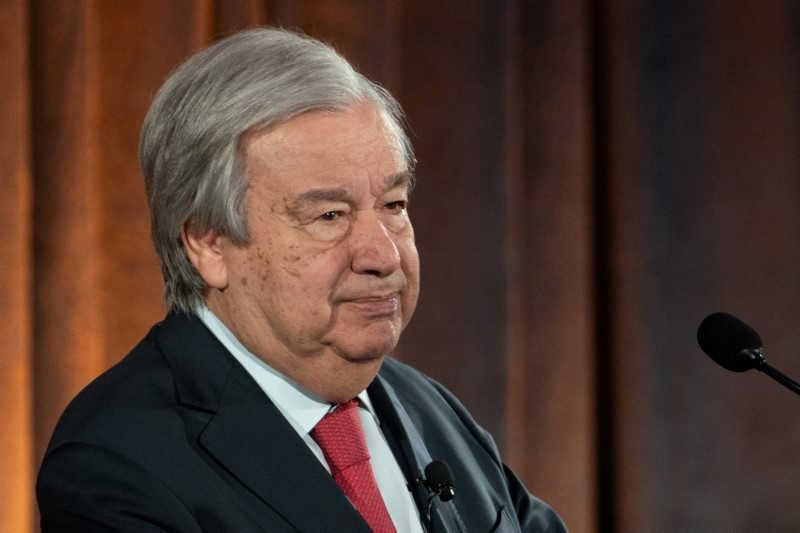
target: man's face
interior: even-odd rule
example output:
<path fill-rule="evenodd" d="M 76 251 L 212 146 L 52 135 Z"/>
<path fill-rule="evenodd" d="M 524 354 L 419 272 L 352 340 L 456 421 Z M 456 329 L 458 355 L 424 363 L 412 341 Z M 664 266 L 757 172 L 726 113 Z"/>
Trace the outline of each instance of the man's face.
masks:
<path fill-rule="evenodd" d="M 243 145 L 249 186 L 245 197 L 252 243 L 240 248 L 222 238 L 222 253 L 228 286 L 210 293 L 207 303 L 251 351 L 272 366 L 322 396 L 335 397 L 325 380 L 354 381 L 345 388 L 364 388 L 378 370 L 383 355 L 394 348 L 415 307 L 419 285 L 419 263 L 407 207 L 410 176 L 396 137 L 374 105 L 363 105 L 344 113 L 310 112 L 267 132 L 250 135 Z"/>

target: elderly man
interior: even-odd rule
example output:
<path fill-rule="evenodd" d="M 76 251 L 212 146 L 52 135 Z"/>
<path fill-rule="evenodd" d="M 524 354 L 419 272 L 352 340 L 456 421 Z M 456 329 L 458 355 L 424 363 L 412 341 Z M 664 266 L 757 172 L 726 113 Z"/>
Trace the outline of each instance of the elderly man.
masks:
<path fill-rule="evenodd" d="M 503 463 L 492 440 L 444 387 L 386 355 L 392 350 L 414 310 L 419 288 L 419 264 L 407 208 L 414 160 L 396 102 L 383 89 L 365 79 L 332 49 L 307 37 L 276 29 L 258 29 L 239 33 L 190 58 L 171 76 L 154 100 L 143 127 L 140 156 L 147 187 L 154 244 L 162 266 L 169 313 L 124 360 L 92 383 L 71 403 L 57 426 L 39 474 L 37 491 L 43 530 L 303 531 L 563 531 L 563 523 L 548 506 L 531 495 Z"/>

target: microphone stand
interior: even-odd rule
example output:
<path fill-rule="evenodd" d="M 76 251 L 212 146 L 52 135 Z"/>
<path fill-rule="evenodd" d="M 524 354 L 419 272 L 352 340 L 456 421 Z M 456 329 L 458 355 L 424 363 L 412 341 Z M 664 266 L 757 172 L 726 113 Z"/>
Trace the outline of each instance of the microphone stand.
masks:
<path fill-rule="evenodd" d="M 756 349 L 744 349 L 739 352 L 739 357 L 749 359 L 752 363 L 753 367 L 767 375 L 788 388 L 800 396 L 800 385 L 790 378 L 767 363 L 763 355 L 761 347 Z"/>

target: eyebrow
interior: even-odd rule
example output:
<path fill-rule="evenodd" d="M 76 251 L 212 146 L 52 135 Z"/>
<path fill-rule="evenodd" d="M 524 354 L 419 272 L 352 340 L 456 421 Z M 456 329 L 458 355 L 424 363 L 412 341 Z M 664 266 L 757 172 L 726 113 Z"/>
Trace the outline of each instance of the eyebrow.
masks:
<path fill-rule="evenodd" d="M 307 191 L 299 195 L 289 206 L 290 211 L 297 211 L 314 204 L 322 202 L 347 202 L 352 200 L 352 194 L 346 188 L 340 187 L 320 189 L 315 189 Z M 415 179 L 413 173 L 409 171 L 403 171 L 387 176 L 385 183 L 386 191 L 405 186 L 409 193 L 412 191 Z"/>
<path fill-rule="evenodd" d="M 295 199 L 290 205 L 291 210 L 297 210 L 309 205 L 321 202 L 325 202 L 346 201 L 350 199 L 351 195 L 345 188 L 338 187 L 327 189 L 316 189 L 304 192 Z"/>
<path fill-rule="evenodd" d="M 412 171 L 406 170 L 397 173 L 389 177 L 386 181 L 388 186 L 387 191 L 402 186 L 406 186 L 408 193 L 411 193 L 415 184 L 415 177 Z"/>

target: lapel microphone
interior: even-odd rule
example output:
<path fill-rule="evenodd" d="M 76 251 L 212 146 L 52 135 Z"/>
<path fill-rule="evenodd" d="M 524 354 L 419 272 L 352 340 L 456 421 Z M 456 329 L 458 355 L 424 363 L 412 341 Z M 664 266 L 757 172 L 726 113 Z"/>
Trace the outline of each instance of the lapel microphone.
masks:
<path fill-rule="evenodd" d="M 438 460 L 434 460 L 425 467 L 425 478 L 419 480 L 432 496 L 438 495 L 442 502 L 448 502 L 454 498 L 454 480 L 452 472 L 449 466 L 444 461 Z"/>
<path fill-rule="evenodd" d="M 437 496 L 441 502 L 450 502 L 454 497 L 454 478 L 451 469 L 444 461 L 438 460 L 434 460 L 425 467 L 424 472 L 424 476 L 415 480 L 415 484 L 424 486 L 427 490 L 429 494 L 426 517 L 426 521 L 432 528 L 432 519 L 431 515 L 434 502 Z"/>

